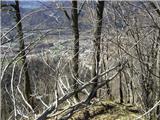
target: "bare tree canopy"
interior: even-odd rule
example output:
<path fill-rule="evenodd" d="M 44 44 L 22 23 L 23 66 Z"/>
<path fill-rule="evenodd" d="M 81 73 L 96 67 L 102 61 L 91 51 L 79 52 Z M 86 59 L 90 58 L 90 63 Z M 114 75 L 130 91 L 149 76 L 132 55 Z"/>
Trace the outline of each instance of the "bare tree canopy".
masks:
<path fill-rule="evenodd" d="M 77 120 L 107 120 L 111 119 L 128 120 L 159 120 L 160 118 L 160 1 L 103 1 L 99 0 L 95 1 L 78 0 L 66 1 L 33 1 L 11 0 L 13 1 L 2 0 L 1 3 L 1 82 L 1 120 L 66 120 L 70 119 Z"/>

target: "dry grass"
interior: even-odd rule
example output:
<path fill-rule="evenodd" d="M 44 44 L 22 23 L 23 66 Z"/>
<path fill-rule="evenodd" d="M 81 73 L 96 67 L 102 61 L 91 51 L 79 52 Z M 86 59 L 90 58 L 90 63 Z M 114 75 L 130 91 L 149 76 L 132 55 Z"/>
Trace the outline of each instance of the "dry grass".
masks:
<path fill-rule="evenodd" d="M 87 111 L 88 113 L 88 119 L 95 120 L 132 120 L 139 116 L 140 114 L 141 116 L 141 111 L 139 111 L 137 107 L 131 106 L 133 105 L 119 104 L 114 102 L 108 101 L 104 101 L 100 102 L 90 106 L 89 108 L 85 109 L 82 110 L 77 113 L 75 113 L 71 119 L 72 120 L 85 120 L 86 118 L 85 114 L 86 114 Z"/>
<path fill-rule="evenodd" d="M 79 111 L 75 113 L 74 114 L 70 120 L 133 120 L 138 117 L 138 116 L 142 114 L 142 113 L 139 108 L 129 104 L 120 104 L 115 102 L 109 101 L 100 101 L 102 102 L 98 102 L 88 106 L 85 108 L 83 108 L 79 109 Z M 53 119 L 48 119 L 51 120 L 55 120 Z"/>

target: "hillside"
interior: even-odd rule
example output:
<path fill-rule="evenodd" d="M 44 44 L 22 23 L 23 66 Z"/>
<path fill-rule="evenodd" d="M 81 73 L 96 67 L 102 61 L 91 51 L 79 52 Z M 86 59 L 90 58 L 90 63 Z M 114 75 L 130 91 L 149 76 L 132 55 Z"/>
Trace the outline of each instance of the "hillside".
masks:
<path fill-rule="evenodd" d="M 129 104 L 122 104 L 115 102 L 100 100 L 102 101 L 98 101 L 84 108 L 79 108 L 77 112 L 75 112 L 71 118 L 68 120 L 133 120 L 137 118 L 142 115 L 142 111 L 139 110 L 141 109 L 133 105 Z M 62 110 L 54 114 L 61 114 L 55 117 L 57 118 L 58 120 L 61 115 L 65 114 L 65 112 L 60 112 L 64 110 Z M 52 115 L 48 117 L 48 120 L 55 120 L 55 118 L 51 116 L 54 116 L 55 115 Z M 144 120 L 143 116 L 141 119 L 142 120 Z M 65 109 L 67 109 L 66 107 Z"/>
<path fill-rule="evenodd" d="M 1 86 L 1 120 L 92 120 L 138 120 L 138 117 L 143 120 L 160 120 L 160 2 L 156 1 L 123 1 L 81 0 L 83 1 L 75 0 L 69 1 L 61 0 L 49 1 L 43 0 L 35 1 L 31 0 L 26 1 L 22 0 L 1 0 L 1 45 L 0 66 L 1 72 L 0 76 Z"/>

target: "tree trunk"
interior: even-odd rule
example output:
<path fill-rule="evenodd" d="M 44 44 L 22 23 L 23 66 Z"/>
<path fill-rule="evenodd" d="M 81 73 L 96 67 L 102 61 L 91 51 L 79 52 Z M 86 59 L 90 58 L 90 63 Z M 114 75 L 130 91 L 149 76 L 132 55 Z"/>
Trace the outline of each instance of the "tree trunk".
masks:
<path fill-rule="evenodd" d="M 72 26 L 74 37 L 74 49 L 73 53 L 74 51 L 73 55 L 74 53 L 73 62 L 73 69 L 74 79 L 73 77 L 74 85 L 74 89 L 76 90 L 78 86 L 78 84 L 76 80 L 79 78 L 79 72 L 78 74 L 79 64 L 79 35 L 78 20 L 78 14 L 77 5 L 77 1 L 75 1 L 73 0 L 72 3 Z M 79 93 L 75 94 L 75 98 L 78 100 L 79 99 L 78 94 Z"/>
<path fill-rule="evenodd" d="M 102 23 L 103 15 L 104 5 L 104 1 L 98 1 L 96 9 L 97 19 L 96 28 L 94 33 L 95 39 L 93 42 L 94 42 L 94 50 L 93 59 L 92 74 L 92 78 L 98 75 L 99 69 L 100 53 L 100 43 L 101 37 Z M 95 78 L 94 83 L 92 87 L 92 90 L 90 95 L 90 99 L 94 98 L 92 97 L 97 97 L 97 92 L 95 92 L 97 91 L 93 92 L 94 89 L 97 85 L 98 79 L 96 79 Z"/>
<path fill-rule="evenodd" d="M 156 75 L 159 76 L 160 76 L 160 50 L 157 50 L 157 55 L 156 68 L 157 66 Z M 160 99 L 160 78 L 157 77 L 157 89 L 158 87 L 157 96 L 157 101 L 159 101 Z M 158 105 L 157 108 L 156 112 L 157 116 L 157 119 L 160 119 L 160 105 Z M 157 43 L 159 43 L 160 41 L 160 30 L 159 28 L 158 38 L 157 39 Z"/>
<path fill-rule="evenodd" d="M 123 103 L 123 96 L 122 83 L 122 74 L 121 70 L 119 75 L 120 83 L 119 89 L 120 95 L 120 103 Z"/>
<path fill-rule="evenodd" d="M 130 71 L 131 73 L 131 77 L 130 84 L 131 92 L 132 100 L 132 104 L 134 104 L 135 98 L 134 99 L 134 94 L 133 81 L 134 74 L 134 70 L 133 66 L 134 68 L 133 63 L 133 58 L 131 58 L 131 67 L 130 65 L 131 69 Z"/>
<path fill-rule="evenodd" d="M 14 1 L 16 2 L 15 8 L 16 14 L 16 23 L 18 23 L 17 26 L 17 30 L 19 42 L 19 51 L 21 51 L 22 63 L 23 66 L 24 64 L 24 78 L 25 76 L 24 80 L 25 78 L 24 83 L 24 88 L 25 96 L 29 104 L 33 107 L 32 97 L 31 99 L 30 95 L 32 94 L 31 89 L 30 80 L 28 71 L 26 57 L 25 52 L 24 48 L 25 49 L 24 41 L 23 36 L 22 27 L 22 23 L 20 22 L 21 18 L 19 5 L 19 1 L 18 0 Z"/>

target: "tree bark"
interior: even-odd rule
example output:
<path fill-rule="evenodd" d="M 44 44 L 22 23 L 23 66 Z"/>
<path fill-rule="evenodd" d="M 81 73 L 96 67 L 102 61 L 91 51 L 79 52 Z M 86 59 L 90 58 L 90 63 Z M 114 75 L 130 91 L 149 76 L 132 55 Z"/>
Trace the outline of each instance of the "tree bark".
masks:
<path fill-rule="evenodd" d="M 20 22 L 21 18 L 20 10 L 19 6 L 19 2 L 18 0 L 14 1 L 16 2 L 15 8 L 16 14 L 16 18 L 17 28 L 16 26 L 18 35 L 19 43 L 19 50 L 21 53 L 22 61 L 22 65 L 24 65 L 24 78 L 25 76 L 24 80 L 25 78 L 24 83 L 24 88 L 25 96 L 29 104 L 33 107 L 33 103 L 32 99 L 30 95 L 32 94 L 31 89 L 30 81 L 27 64 L 25 52 L 24 50 L 25 48 L 23 36 L 22 27 L 22 23 Z"/>
<path fill-rule="evenodd" d="M 98 1 L 96 9 L 97 19 L 96 28 L 94 34 L 95 40 L 93 41 L 94 43 L 94 50 L 93 59 L 92 74 L 92 78 L 98 75 L 99 71 L 99 67 L 100 55 L 100 42 L 101 38 L 102 24 L 103 15 L 104 5 L 104 1 Z M 95 97 L 97 97 L 97 91 L 93 92 L 95 87 L 97 86 L 98 78 L 93 81 L 94 83 L 91 89 L 92 89 L 90 96 L 90 100 L 91 99 Z"/>
<path fill-rule="evenodd" d="M 72 26 L 74 37 L 74 47 L 73 56 L 74 54 L 73 61 L 73 67 L 74 79 L 73 77 L 74 85 L 74 90 L 76 90 L 78 86 L 78 84 L 76 80 L 77 79 L 79 78 L 79 72 L 78 74 L 79 66 L 79 35 L 78 20 L 78 14 L 77 5 L 77 1 L 73 0 L 72 3 L 72 10 L 71 15 L 72 13 L 71 17 L 72 15 Z M 75 98 L 78 100 L 79 99 L 78 94 L 77 92 L 75 95 Z"/>
<path fill-rule="evenodd" d="M 122 83 L 122 74 L 121 70 L 119 74 L 120 84 L 119 88 L 120 96 L 120 103 L 123 103 L 123 96 Z"/>

